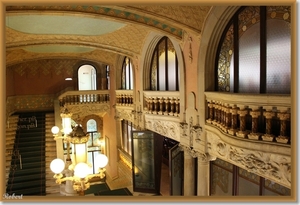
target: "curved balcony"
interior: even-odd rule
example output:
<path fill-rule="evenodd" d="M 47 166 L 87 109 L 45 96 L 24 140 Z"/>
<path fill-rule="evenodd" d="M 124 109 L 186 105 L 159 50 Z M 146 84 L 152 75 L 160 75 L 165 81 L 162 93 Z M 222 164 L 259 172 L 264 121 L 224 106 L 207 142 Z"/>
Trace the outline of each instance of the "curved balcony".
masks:
<path fill-rule="evenodd" d="M 291 144 L 291 130 L 290 126 L 291 112 L 291 96 L 287 95 L 247 94 L 211 92 L 205 92 L 207 107 L 207 115 L 206 124 L 217 127 L 225 133 L 242 138 L 254 140 L 260 140 L 287 144 Z"/>

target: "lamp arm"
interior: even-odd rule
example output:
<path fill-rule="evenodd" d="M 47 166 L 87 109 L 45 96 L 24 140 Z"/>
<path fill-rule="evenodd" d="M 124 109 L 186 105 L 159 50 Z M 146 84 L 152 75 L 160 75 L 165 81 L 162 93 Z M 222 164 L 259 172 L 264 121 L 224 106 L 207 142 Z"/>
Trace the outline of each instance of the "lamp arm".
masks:
<path fill-rule="evenodd" d="M 58 178 L 56 179 L 56 183 L 61 184 L 63 182 L 68 181 L 66 180 L 75 181 L 77 180 L 73 177 L 64 177 L 62 178 Z"/>

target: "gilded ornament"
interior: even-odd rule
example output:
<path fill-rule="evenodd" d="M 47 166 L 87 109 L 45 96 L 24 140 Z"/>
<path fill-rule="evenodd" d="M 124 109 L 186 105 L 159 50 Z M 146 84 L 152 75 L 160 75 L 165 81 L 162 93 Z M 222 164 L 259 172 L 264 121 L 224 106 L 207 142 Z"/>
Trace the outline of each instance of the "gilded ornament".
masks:
<path fill-rule="evenodd" d="M 242 28 L 243 31 L 246 31 L 247 27 L 245 24 Z"/>
<path fill-rule="evenodd" d="M 276 16 L 276 12 L 271 12 L 271 13 L 270 17 L 273 18 L 277 17 Z"/>
<path fill-rule="evenodd" d="M 285 13 L 283 16 L 283 19 L 286 20 L 289 18 L 289 13 Z"/>
<path fill-rule="evenodd" d="M 256 18 L 252 18 L 252 24 L 255 24 L 257 22 Z"/>

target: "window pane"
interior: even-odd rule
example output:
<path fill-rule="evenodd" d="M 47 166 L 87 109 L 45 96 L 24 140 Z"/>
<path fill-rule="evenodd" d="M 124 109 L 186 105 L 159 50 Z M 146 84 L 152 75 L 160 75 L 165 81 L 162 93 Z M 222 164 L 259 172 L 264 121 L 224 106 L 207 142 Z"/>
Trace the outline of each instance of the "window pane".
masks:
<path fill-rule="evenodd" d="M 290 189 L 280 185 L 270 180 L 266 179 L 265 178 L 264 190 L 264 194 L 262 195 L 271 196 L 275 196 L 273 195 L 279 196 L 277 195 L 289 196 L 291 195 L 291 191 Z"/>
<path fill-rule="evenodd" d="M 172 91 L 176 91 L 176 64 L 175 53 L 168 51 L 168 81 L 169 85 L 168 90 Z"/>
<path fill-rule="evenodd" d="M 129 81 L 130 84 L 128 89 L 133 89 L 133 78 L 134 80 L 133 76 L 132 65 L 130 62 L 129 77 L 130 75 L 130 83 Z"/>
<path fill-rule="evenodd" d="M 160 55 L 159 60 L 159 90 L 166 90 L 165 81 L 166 77 L 165 70 L 166 70 L 165 65 L 166 60 L 165 57 L 165 52 L 164 52 Z"/>
<path fill-rule="evenodd" d="M 291 58 L 290 60 L 291 52 L 291 44 L 290 39 L 291 37 L 289 23 L 285 21 L 281 20 L 273 19 L 267 20 L 267 93 L 275 93 L 288 94 L 290 93 L 291 67 Z"/>
<path fill-rule="evenodd" d="M 151 90 L 157 90 L 157 59 L 156 61 L 157 57 L 157 53 L 155 51 L 154 56 L 152 61 L 151 74 L 150 72 L 151 78 Z"/>
<path fill-rule="evenodd" d="M 255 6 L 251 6 L 245 8 L 238 16 L 238 25 L 239 47 L 239 92 L 250 93 L 260 93 L 260 7 Z"/>
<path fill-rule="evenodd" d="M 234 44 L 233 39 L 234 35 L 233 34 L 233 25 L 231 25 L 228 30 L 227 32 L 220 51 L 218 65 L 218 90 L 221 91 L 230 91 L 230 87 L 232 92 L 233 90 L 233 78 L 230 78 L 230 76 L 233 76 L 233 53 L 234 49 L 233 48 Z"/>
<path fill-rule="evenodd" d="M 257 196 L 259 195 L 259 191 L 260 177 L 257 175 L 249 172 L 244 169 L 240 168 L 239 169 L 239 173 L 238 186 L 239 188 L 238 195 L 243 196 Z"/>
<path fill-rule="evenodd" d="M 125 89 L 130 89 L 130 83 L 129 85 L 130 81 L 129 76 L 130 78 L 129 71 L 129 64 L 126 64 L 126 85 Z"/>
<path fill-rule="evenodd" d="M 93 132 L 97 131 L 97 124 L 96 120 L 92 119 L 91 119 L 87 121 L 87 132 Z"/>

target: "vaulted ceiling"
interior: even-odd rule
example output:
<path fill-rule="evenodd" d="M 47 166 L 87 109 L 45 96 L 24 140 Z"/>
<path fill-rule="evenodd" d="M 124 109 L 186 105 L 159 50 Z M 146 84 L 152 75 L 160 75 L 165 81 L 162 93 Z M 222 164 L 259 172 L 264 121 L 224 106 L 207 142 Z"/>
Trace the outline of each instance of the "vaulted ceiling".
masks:
<path fill-rule="evenodd" d="M 137 57 L 141 54 L 144 43 L 148 36 L 152 33 L 157 33 L 163 35 L 168 35 L 179 40 L 183 38 L 185 32 L 195 32 L 200 35 L 205 19 L 211 8 L 210 6 L 193 5 L 189 6 L 171 5 L 160 6 L 150 5 L 121 5 L 117 6 L 101 5 L 86 5 L 48 6 L 10 6 L 6 7 L 6 65 L 9 66 L 34 60 L 43 59 L 82 59 L 100 62 L 108 64 L 114 63 L 117 55 L 121 55 L 133 57 Z"/>

